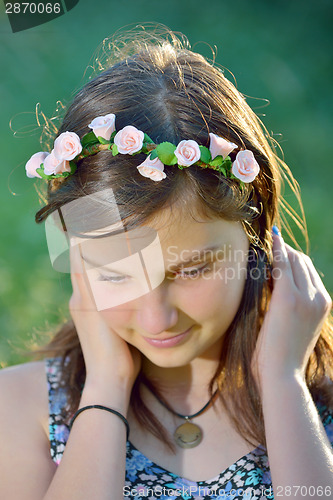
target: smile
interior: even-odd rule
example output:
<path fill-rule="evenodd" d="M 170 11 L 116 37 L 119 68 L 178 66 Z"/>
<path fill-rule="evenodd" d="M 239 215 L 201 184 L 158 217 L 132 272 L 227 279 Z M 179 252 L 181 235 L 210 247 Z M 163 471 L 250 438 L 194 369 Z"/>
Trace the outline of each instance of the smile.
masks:
<path fill-rule="evenodd" d="M 158 347 L 162 348 L 171 347 L 178 344 L 179 343 L 189 334 L 192 327 L 189 328 L 189 329 L 182 333 L 178 335 L 171 337 L 163 339 L 156 339 L 147 337 L 143 337 L 149 344 Z"/>

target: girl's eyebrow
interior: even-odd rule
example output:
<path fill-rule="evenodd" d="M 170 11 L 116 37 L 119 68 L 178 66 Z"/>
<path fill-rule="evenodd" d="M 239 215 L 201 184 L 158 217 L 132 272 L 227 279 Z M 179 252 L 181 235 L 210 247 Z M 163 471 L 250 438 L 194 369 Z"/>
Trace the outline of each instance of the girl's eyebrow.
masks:
<path fill-rule="evenodd" d="M 170 265 L 166 271 L 173 271 L 183 267 L 188 264 L 201 261 L 208 260 L 208 258 L 212 258 L 216 255 L 218 251 L 222 251 L 221 245 L 214 245 L 212 246 L 206 247 L 202 249 L 195 249 L 191 250 L 192 255 L 188 258 L 178 262 Z M 90 265 L 94 267 L 101 267 L 101 264 L 92 262 L 89 258 L 85 257 L 81 250 L 81 255 L 82 259 Z M 108 267 L 105 265 L 102 267 Z M 116 270 L 112 272 L 117 272 Z"/>
<path fill-rule="evenodd" d="M 91 266 L 94 267 L 100 267 L 100 264 L 92 262 L 91 260 L 86 257 L 83 256 L 83 254 L 81 254 L 82 259 Z"/>
<path fill-rule="evenodd" d="M 169 266 L 167 270 L 174 270 L 183 267 L 187 264 L 206 260 L 215 256 L 218 251 L 222 251 L 221 245 L 215 245 L 207 247 L 201 249 L 195 249 L 191 250 L 192 256 Z"/>

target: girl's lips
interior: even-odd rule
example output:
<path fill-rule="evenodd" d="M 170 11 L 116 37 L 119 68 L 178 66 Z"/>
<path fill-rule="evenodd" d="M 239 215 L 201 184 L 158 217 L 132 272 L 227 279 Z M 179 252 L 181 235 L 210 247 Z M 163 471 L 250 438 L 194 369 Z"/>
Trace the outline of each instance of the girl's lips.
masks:
<path fill-rule="evenodd" d="M 178 344 L 179 343 L 187 336 L 190 331 L 192 327 L 180 334 L 173 337 L 168 338 L 164 339 L 157 339 L 145 337 L 143 337 L 149 344 L 154 346 L 157 347 L 165 348 L 167 347 L 171 347 Z"/>

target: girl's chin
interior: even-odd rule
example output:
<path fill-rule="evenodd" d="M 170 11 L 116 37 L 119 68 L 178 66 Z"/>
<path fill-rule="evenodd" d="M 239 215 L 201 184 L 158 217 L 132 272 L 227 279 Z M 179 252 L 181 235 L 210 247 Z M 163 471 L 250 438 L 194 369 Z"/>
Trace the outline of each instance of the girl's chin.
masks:
<path fill-rule="evenodd" d="M 141 352 L 145 358 L 147 364 L 151 364 L 158 367 L 163 368 L 180 368 L 190 364 L 196 356 L 194 355 L 191 357 L 188 352 L 184 353 L 176 352 L 173 353 L 169 350 L 168 352 L 164 351 L 165 352 L 160 352 L 154 353 L 145 351 L 145 352 L 141 351 Z"/>
<path fill-rule="evenodd" d="M 146 357 L 147 363 L 159 368 L 181 368 L 186 366 L 190 363 L 188 362 L 182 362 L 180 361 L 178 362 L 170 360 L 165 360 L 163 363 L 163 360 L 150 359 Z"/>

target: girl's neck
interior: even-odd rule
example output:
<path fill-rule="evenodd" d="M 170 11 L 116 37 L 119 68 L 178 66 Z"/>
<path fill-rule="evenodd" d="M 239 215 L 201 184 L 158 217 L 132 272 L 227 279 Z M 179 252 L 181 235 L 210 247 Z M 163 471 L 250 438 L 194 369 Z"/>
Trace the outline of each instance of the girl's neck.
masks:
<path fill-rule="evenodd" d="M 142 369 L 145 376 L 166 397 L 171 394 L 174 396 L 184 396 L 192 394 L 201 395 L 208 394 L 208 388 L 219 364 L 219 360 L 203 358 L 198 357 L 186 366 L 168 368 L 156 366 L 146 358 L 143 358 Z"/>

